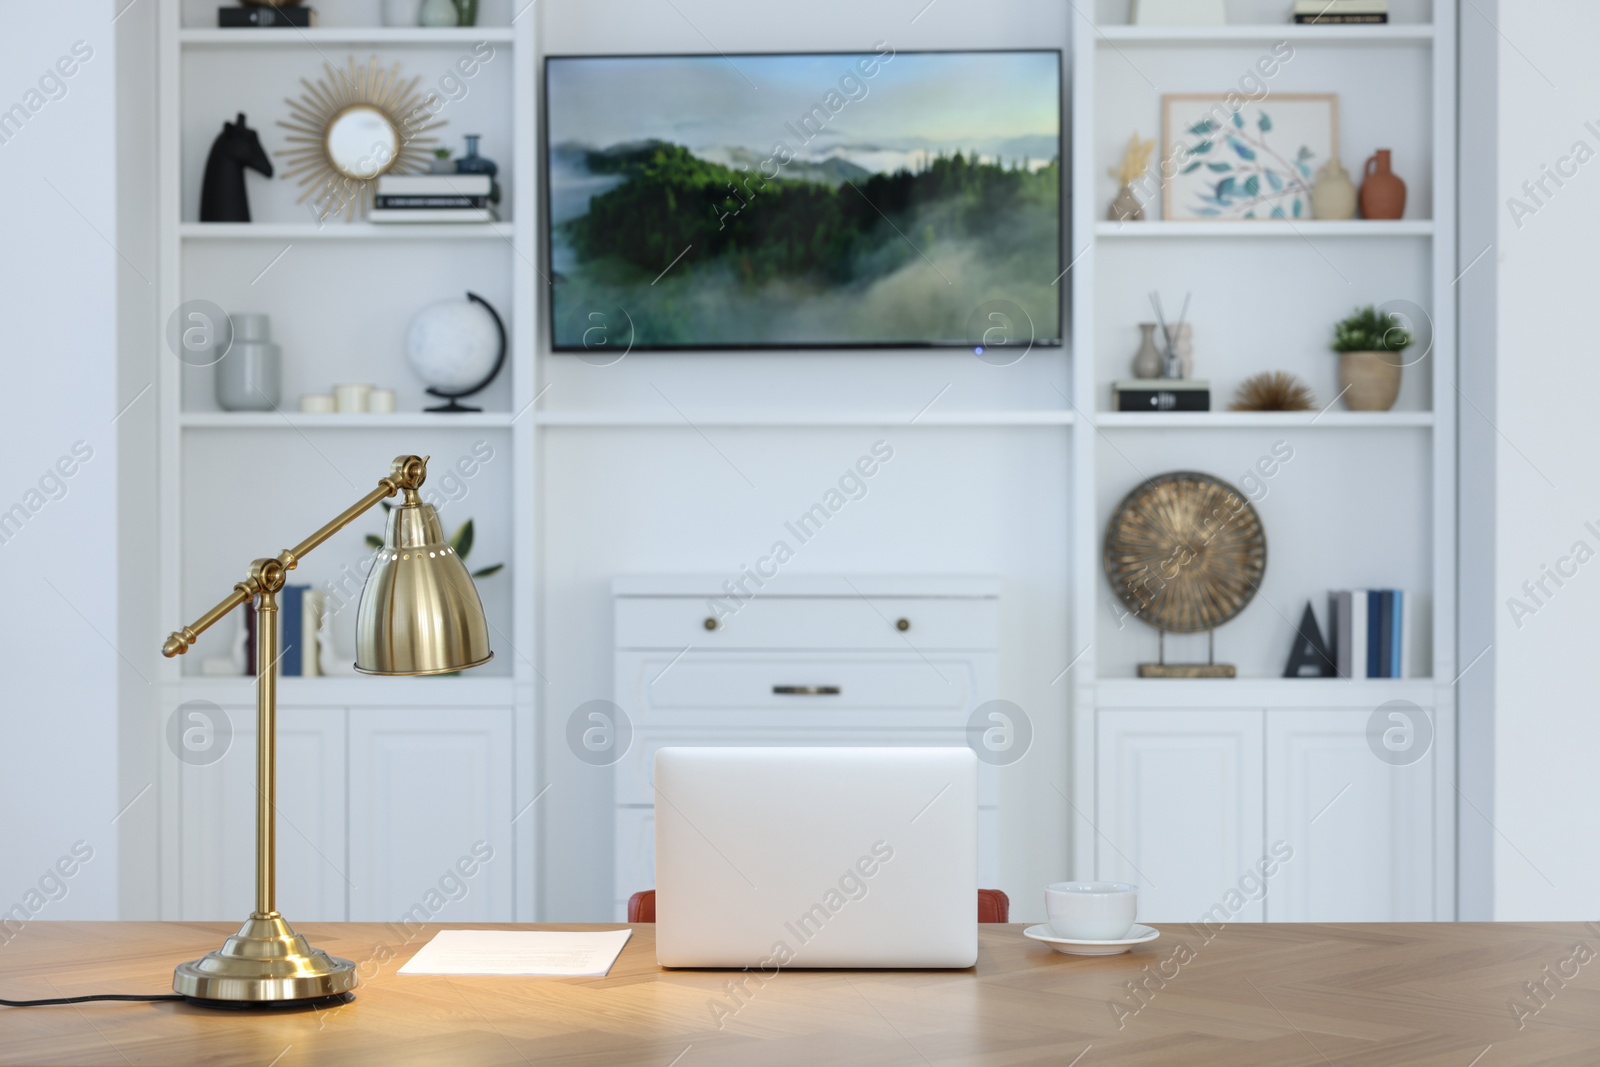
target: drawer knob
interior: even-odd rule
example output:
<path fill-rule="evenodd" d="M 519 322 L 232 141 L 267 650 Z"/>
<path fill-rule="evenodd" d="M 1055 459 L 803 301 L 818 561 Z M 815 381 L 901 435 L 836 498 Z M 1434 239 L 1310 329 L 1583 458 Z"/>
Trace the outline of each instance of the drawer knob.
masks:
<path fill-rule="evenodd" d="M 896 621 L 895 626 L 898 631 L 904 632 L 909 630 L 911 625 L 909 619 L 901 617 Z"/>
<path fill-rule="evenodd" d="M 703 625 L 705 630 L 710 631 L 714 631 L 718 628 L 719 624 L 716 618 L 712 617 L 708 617 L 704 619 Z"/>

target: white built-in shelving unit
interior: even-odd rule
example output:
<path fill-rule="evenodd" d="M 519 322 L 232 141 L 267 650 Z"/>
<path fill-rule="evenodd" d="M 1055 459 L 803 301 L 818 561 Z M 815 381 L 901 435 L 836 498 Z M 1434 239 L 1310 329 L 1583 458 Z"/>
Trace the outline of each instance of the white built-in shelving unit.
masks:
<path fill-rule="evenodd" d="M 471 518 L 477 534 L 469 565 L 508 564 L 480 584 L 496 656 L 490 665 L 456 678 L 303 677 L 281 681 L 280 900 L 292 919 L 393 918 L 418 900 L 478 837 L 497 850 L 453 918 L 531 919 L 538 913 L 535 818 L 517 818 L 534 794 L 534 417 L 536 99 L 533 18 L 514 23 L 510 0 L 484 2 L 479 27 L 383 28 L 378 0 L 320 4 L 316 29 L 216 29 L 216 5 L 206 0 L 161 0 L 159 18 L 160 314 L 164 320 L 186 301 L 209 300 L 227 311 L 265 311 L 284 356 L 281 411 L 245 413 L 219 410 L 211 371 L 166 359 L 160 377 L 161 615 L 176 627 L 225 594 L 256 556 L 276 555 L 371 488 L 399 453 L 431 454 L 428 487 L 448 530 Z M 321 223 L 295 201 L 300 186 L 282 179 L 286 99 L 353 58 L 362 65 L 374 56 L 442 99 L 440 142 L 461 154 L 465 133 L 483 134 L 481 152 L 501 164 L 501 221 L 485 225 L 385 226 L 336 217 Z M 235 734 L 228 756 L 211 766 L 186 766 L 162 752 L 162 917 L 224 919 L 248 909 L 253 679 L 201 676 L 200 657 L 226 654 L 238 624 L 226 621 L 187 657 L 161 664 L 162 716 L 188 700 L 224 708 Z M 452 416 L 422 412 L 432 402 L 405 362 L 402 340 L 408 320 L 427 302 L 462 297 L 470 289 L 497 308 L 509 330 L 508 362 L 494 385 L 469 401 L 483 412 Z M 241 111 L 280 170 L 275 179 L 249 174 L 251 223 L 201 223 L 197 212 L 205 161 L 214 136 Z M 382 513 L 371 513 L 318 549 L 290 578 L 317 588 L 341 582 L 353 592 L 365 534 L 382 531 Z M 299 394 L 330 391 L 335 382 L 367 382 L 399 391 L 396 413 L 311 415 L 298 412 Z M 353 659 L 353 605 L 333 618 L 337 659 Z"/>
<path fill-rule="evenodd" d="M 1014 4 L 974 28 L 934 7 L 906 31 L 905 48 L 1070 46 L 1063 103 L 1071 180 L 1061 282 L 1070 343 L 1000 369 L 953 352 L 636 353 L 608 369 L 547 350 L 537 162 L 540 66 L 544 52 L 709 52 L 704 26 L 724 52 L 859 49 L 868 31 L 806 12 L 737 20 L 711 2 L 564 7 L 486 0 L 476 29 L 383 29 L 377 0 L 324 1 L 316 30 L 216 30 L 214 0 L 160 0 L 160 317 L 193 299 L 269 314 L 284 355 L 283 412 L 220 412 L 207 371 L 164 361 L 160 397 L 161 614 L 178 626 L 237 582 L 251 556 L 275 554 L 369 488 L 398 453 L 428 452 L 446 526 L 476 520 L 475 564 L 509 564 L 482 586 L 497 656 L 491 667 L 451 679 L 287 678 L 282 685 L 284 765 L 318 789 L 287 793 L 280 870 L 317 873 L 284 886 L 291 918 L 393 918 L 426 892 L 473 826 L 498 836 L 489 875 L 447 919 L 598 919 L 609 906 L 610 789 L 599 771 L 565 757 L 564 720 L 582 701 L 611 695 L 610 581 L 622 574 L 735 573 L 876 437 L 894 441 L 896 463 L 795 573 L 991 573 L 1000 579 L 999 692 L 1035 716 L 1035 752 L 1001 777 L 1000 884 L 1015 896 L 1056 877 L 1122 876 L 1107 846 L 1192 859 L 1217 898 L 1247 869 L 1262 835 L 1316 816 L 1300 871 L 1326 871 L 1326 849 L 1371 861 L 1348 869 L 1378 887 L 1366 913 L 1445 919 L 1454 916 L 1455 440 L 1455 0 L 1395 0 L 1387 27 L 1287 26 L 1288 0 L 1228 0 L 1228 27 L 1147 29 L 1128 25 L 1127 0 L 1101 0 L 1047 13 Z M 480 43 L 494 54 L 443 109 L 445 144 L 479 132 L 508 192 L 498 224 L 409 228 L 311 219 L 288 182 L 249 177 L 254 222 L 202 225 L 196 215 L 205 155 L 222 122 L 243 110 L 273 156 L 283 149 L 283 101 L 330 64 L 376 57 L 431 86 Z M 1157 137 L 1161 92 L 1224 91 L 1279 41 L 1294 47 L 1271 90 L 1339 93 L 1341 158 L 1354 176 L 1372 149 L 1390 147 L 1411 197 L 1403 220 L 1234 223 L 1106 222 L 1113 167 L 1132 130 Z M 1104 524 L 1119 499 L 1145 477 L 1176 469 L 1203 469 L 1238 484 L 1280 440 L 1294 448 L 1259 498 L 1270 554 L 1261 596 L 1217 635 L 1217 658 L 1240 666 L 1235 681 L 1140 681 L 1135 664 L 1155 658 L 1155 631 L 1121 616 L 1100 565 Z M 1191 289 L 1197 370 L 1221 409 L 1241 380 L 1264 369 L 1294 371 L 1328 404 L 1338 391 L 1330 327 L 1356 305 L 1408 299 L 1432 316 L 1431 343 L 1391 412 L 1126 414 L 1109 411 L 1110 382 L 1126 375 L 1153 288 L 1174 308 Z M 163 750 L 163 917 L 233 919 L 248 897 L 249 774 L 181 764 Z M 1419 614 L 1408 679 L 1282 680 L 1288 637 L 1308 599 L 1322 612 L 1330 588 L 1404 587 Z M 480 292 L 507 320 L 511 358 L 474 416 L 433 416 L 401 353 L 404 326 L 423 303 Z M 1391 698 L 1427 708 L 1436 728 L 1426 791 L 1366 751 L 1368 713 Z M 198 676 L 198 656 L 225 651 L 221 635 L 161 671 L 162 719 L 184 700 L 208 700 L 232 713 L 236 758 L 249 759 L 250 680 Z M 397 387 L 400 411 L 386 415 L 300 415 L 296 398 L 346 380 Z M 357 558 L 375 517 L 321 547 L 294 577 L 320 586 Z M 1336 917 L 1316 883 L 1293 873 L 1262 917 Z M 1178 806 L 1163 839 L 1140 839 L 1159 810 L 1141 811 L 1130 769 L 1153 799 Z M 495 454 L 469 477 L 445 478 L 454 462 L 486 444 Z M 1168 641 L 1169 658 L 1204 657 L 1203 643 Z M 335 619 L 335 636 L 349 651 L 350 619 Z"/>
<path fill-rule="evenodd" d="M 1073 53 L 1072 271 L 1074 559 L 1073 783 L 1076 875 L 1140 879 L 1129 866 L 1165 867 L 1184 886 L 1156 896 L 1157 919 L 1198 915 L 1272 838 L 1290 837 L 1302 860 L 1277 902 L 1251 906 L 1253 918 L 1455 917 L 1454 679 L 1458 670 L 1455 635 L 1455 5 L 1453 0 L 1393 0 L 1387 26 L 1287 26 L 1287 1 L 1229 0 L 1227 27 L 1130 26 L 1127 0 L 1099 0 L 1093 25 L 1077 20 Z M 1340 155 L 1357 182 L 1371 152 L 1389 147 L 1410 194 L 1402 220 L 1196 222 L 1164 220 L 1158 196 L 1142 222 L 1106 222 L 1106 207 L 1118 190 L 1110 176 L 1132 131 L 1160 140 L 1163 93 L 1227 92 L 1248 73 L 1271 92 L 1338 93 Z M 1251 489 L 1267 530 L 1268 572 L 1254 604 L 1216 634 L 1217 660 L 1239 664 L 1238 680 L 1145 680 L 1134 677 L 1136 662 L 1155 660 L 1155 633 L 1121 614 L 1104 578 L 1100 553 L 1106 521 L 1120 499 L 1146 477 L 1177 469 L 1200 469 Z M 1329 589 L 1403 587 L 1417 629 L 1404 680 L 1282 679 L 1286 641 L 1309 600 L 1326 628 Z M 1336 358 L 1326 347 L 1333 323 L 1356 306 L 1405 301 L 1431 318 L 1393 411 L 1357 414 L 1337 403 Z M 1109 411 L 1111 381 L 1126 377 L 1154 288 L 1172 315 L 1190 291 L 1197 376 L 1212 383 L 1212 413 L 1126 414 Z M 1409 700 L 1432 718 L 1432 751 L 1416 765 L 1392 768 L 1372 756 L 1364 736 L 1373 710 L 1390 700 Z M 1289 370 L 1312 385 L 1322 412 L 1259 414 L 1225 410 L 1236 386 L 1253 373 Z M 1205 641 L 1168 639 L 1168 660 L 1205 660 Z M 1263 80 L 1256 60 L 1285 43 L 1293 54 Z M 1277 446 L 1294 454 L 1266 476 L 1256 464 Z M 1320 805 L 1343 797 L 1325 820 Z"/>

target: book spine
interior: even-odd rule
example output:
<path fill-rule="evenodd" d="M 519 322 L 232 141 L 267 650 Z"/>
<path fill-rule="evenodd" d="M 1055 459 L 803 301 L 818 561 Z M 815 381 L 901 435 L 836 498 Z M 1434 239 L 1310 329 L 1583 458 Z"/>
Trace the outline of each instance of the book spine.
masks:
<path fill-rule="evenodd" d="M 302 675 L 303 636 L 302 629 L 303 593 L 307 586 L 287 585 L 283 589 L 279 598 L 279 607 L 281 647 L 280 658 L 281 675 L 288 677 Z"/>
<path fill-rule="evenodd" d="M 1398 679 L 1405 676 L 1404 665 L 1405 640 L 1404 636 L 1405 622 L 1403 598 L 1403 590 L 1392 590 L 1393 614 L 1392 672 L 1390 677 Z"/>
<path fill-rule="evenodd" d="M 375 199 L 375 207 L 385 209 L 462 208 L 485 208 L 488 204 L 488 198 L 484 196 L 450 195 L 404 195 L 400 194 L 386 195 L 379 194 Z"/>
<path fill-rule="evenodd" d="M 1117 411 L 1128 412 L 1210 411 L 1210 391 L 1206 389 L 1185 389 L 1165 390 L 1154 388 L 1134 390 L 1117 390 L 1115 396 Z"/>
<path fill-rule="evenodd" d="M 1351 595 L 1349 591 L 1338 591 L 1332 595 L 1331 611 L 1334 619 L 1334 636 L 1337 677 L 1351 678 Z"/>
<path fill-rule="evenodd" d="M 308 588 L 304 593 L 302 599 L 301 625 L 303 649 L 302 662 L 302 675 L 307 677 L 320 676 L 321 672 L 319 664 L 320 644 L 319 626 L 323 602 L 323 593 Z"/>
<path fill-rule="evenodd" d="M 1295 24 L 1343 25 L 1364 24 L 1385 24 L 1389 21 L 1387 14 L 1348 14 L 1344 15 L 1334 14 L 1298 14 L 1294 16 Z"/>
<path fill-rule="evenodd" d="M 218 28 L 258 28 L 281 27 L 310 28 L 316 25 L 314 9 L 303 7 L 284 8 L 266 7 L 219 7 L 218 12 Z"/>
<path fill-rule="evenodd" d="M 1367 590 L 1363 593 L 1366 604 L 1366 626 L 1364 638 L 1366 649 L 1366 664 L 1365 677 L 1376 678 L 1381 677 L 1381 657 L 1379 632 L 1381 616 L 1381 592 L 1377 590 Z"/>
<path fill-rule="evenodd" d="M 246 634 L 245 651 L 246 662 L 245 671 L 246 676 L 254 676 L 258 673 L 257 656 L 257 617 L 252 603 L 248 602 L 244 605 Z"/>
<path fill-rule="evenodd" d="M 1392 652 L 1393 646 L 1394 604 L 1393 591 L 1385 589 L 1378 592 L 1379 599 L 1378 634 L 1378 656 L 1379 668 L 1376 676 L 1380 678 L 1394 678 Z"/>

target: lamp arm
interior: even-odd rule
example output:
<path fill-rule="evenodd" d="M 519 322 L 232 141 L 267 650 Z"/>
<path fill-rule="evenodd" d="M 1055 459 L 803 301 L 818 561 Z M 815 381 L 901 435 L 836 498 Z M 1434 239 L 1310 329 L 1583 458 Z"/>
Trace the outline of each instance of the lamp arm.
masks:
<path fill-rule="evenodd" d="M 249 578 L 235 585 L 230 594 L 188 626 L 169 635 L 162 647 L 163 656 L 170 658 L 184 653 L 193 646 L 201 634 L 240 605 L 250 602 L 259 593 L 274 592 L 283 587 L 287 571 L 294 569 L 301 558 L 383 500 L 401 492 L 413 497 L 425 480 L 428 457 L 405 455 L 394 459 L 389 476 L 379 480 L 377 487 L 293 548 L 284 550 L 276 557 L 256 559 L 252 564 Z"/>

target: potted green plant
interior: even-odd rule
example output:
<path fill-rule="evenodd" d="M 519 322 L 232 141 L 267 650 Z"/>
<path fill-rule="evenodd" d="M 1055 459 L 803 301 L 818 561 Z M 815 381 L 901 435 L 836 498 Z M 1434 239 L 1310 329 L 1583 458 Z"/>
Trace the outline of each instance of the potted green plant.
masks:
<path fill-rule="evenodd" d="M 1400 387 L 1403 359 L 1400 354 L 1413 343 L 1413 335 L 1400 324 L 1397 316 L 1378 312 L 1374 306 L 1355 309 L 1350 316 L 1335 325 L 1331 348 L 1340 354 L 1339 376 L 1342 396 L 1349 409 L 1360 411 L 1387 411 L 1394 405 Z"/>

